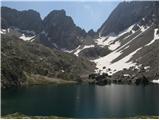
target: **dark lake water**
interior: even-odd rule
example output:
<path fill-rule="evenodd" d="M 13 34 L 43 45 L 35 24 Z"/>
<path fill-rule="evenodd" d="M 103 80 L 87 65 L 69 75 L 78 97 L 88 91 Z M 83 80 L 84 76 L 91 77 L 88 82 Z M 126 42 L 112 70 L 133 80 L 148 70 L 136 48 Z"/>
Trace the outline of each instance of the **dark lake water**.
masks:
<path fill-rule="evenodd" d="M 2 111 L 2 115 L 18 112 L 28 115 L 53 115 L 65 117 L 76 118 L 124 118 L 137 116 L 142 115 L 158 115 L 159 111 L 159 85 L 157 84 L 150 85 L 144 86 L 138 85 L 140 86 L 132 85 L 118 85 L 113 84 L 104 86 L 88 85 L 61 85 L 57 86 L 53 85 L 43 86 L 32 86 L 27 88 L 23 88 L 4 90 L 0 91 L 3 93 L 1 95 L 2 99 L 1 103 Z"/>

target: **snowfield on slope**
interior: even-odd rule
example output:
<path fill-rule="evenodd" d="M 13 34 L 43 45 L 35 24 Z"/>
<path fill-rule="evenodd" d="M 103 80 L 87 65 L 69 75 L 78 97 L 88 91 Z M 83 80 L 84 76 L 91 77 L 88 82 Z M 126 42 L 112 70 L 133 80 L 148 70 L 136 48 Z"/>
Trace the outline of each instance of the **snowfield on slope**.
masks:
<path fill-rule="evenodd" d="M 106 46 L 107 45 L 111 45 L 114 41 L 115 40 L 121 36 L 131 31 L 132 31 L 133 34 L 134 32 L 134 30 L 132 30 L 135 25 L 136 24 L 132 25 L 128 28 L 125 30 L 121 32 L 117 35 L 114 34 L 116 33 L 112 33 L 107 36 L 99 36 L 99 37 L 96 41 L 97 45 L 101 46 L 102 47 Z M 117 43 L 118 44 L 115 46 L 118 46 L 113 48 L 115 49 L 121 45 Z M 112 51 L 112 46 L 111 49 Z"/>
<path fill-rule="evenodd" d="M 136 63 L 130 62 L 128 62 L 136 52 L 140 50 L 142 48 L 139 48 L 137 49 L 131 53 L 127 56 L 114 63 L 111 63 L 111 62 L 122 54 L 120 50 L 120 52 L 117 52 L 115 51 L 104 57 L 94 60 L 95 64 L 96 63 L 98 70 L 94 72 L 98 73 L 101 72 L 99 73 L 104 73 L 106 72 L 110 75 L 114 74 L 116 72 L 124 69 L 125 68 L 129 68 L 136 65 Z M 103 69 L 104 66 L 111 69 L 112 70 L 108 71 L 105 69 Z"/>
<path fill-rule="evenodd" d="M 113 51 L 114 50 L 118 48 L 121 44 L 119 41 L 114 42 L 116 43 L 110 44 L 108 48 Z"/>
<path fill-rule="evenodd" d="M 107 55 L 103 57 L 93 60 L 96 64 L 97 69 L 94 71 L 97 73 L 109 73 L 107 74 L 111 75 L 117 72 L 118 71 L 123 70 L 124 68 L 128 68 L 127 69 L 133 66 L 136 66 L 136 63 L 134 63 L 131 61 L 130 61 L 133 55 L 137 53 L 141 48 L 142 50 L 142 47 L 138 48 L 134 51 L 129 54 L 123 58 L 116 62 L 112 63 L 112 61 L 119 57 L 122 53 L 123 50 L 129 47 L 130 47 L 129 44 L 138 37 L 144 33 L 142 32 L 144 32 L 150 27 L 146 27 L 146 28 L 142 26 L 141 28 L 140 26 L 141 33 L 140 33 L 133 38 L 129 41 L 123 45 L 121 46 L 120 47 L 120 43 L 119 41 L 115 42 L 112 46 L 109 46 L 110 49 L 114 50 L 114 51 Z M 120 48 L 116 49 L 118 45 L 118 47 Z M 110 39 L 109 42 L 111 42 Z M 110 69 L 109 71 L 107 70 Z M 131 30 L 130 28 L 129 30 Z M 105 66 L 105 70 L 104 68 Z M 126 48 L 123 48 L 124 47 Z"/>

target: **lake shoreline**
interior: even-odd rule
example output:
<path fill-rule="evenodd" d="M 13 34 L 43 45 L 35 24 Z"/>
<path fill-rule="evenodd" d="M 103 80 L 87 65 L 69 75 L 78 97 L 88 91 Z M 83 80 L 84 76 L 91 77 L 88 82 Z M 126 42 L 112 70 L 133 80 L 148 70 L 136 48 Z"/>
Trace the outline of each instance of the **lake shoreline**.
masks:
<path fill-rule="evenodd" d="M 2 119 L 72 119 L 68 117 L 56 116 L 52 115 L 46 116 L 33 116 L 27 115 L 20 113 L 16 112 L 16 113 L 9 114 L 1 116 Z M 129 117 L 125 117 L 122 119 L 159 119 L 159 116 L 153 115 L 139 115 L 141 116 Z M 101 117 L 104 119 L 118 119 L 116 118 L 105 118 Z M 76 119 L 80 119 L 78 118 L 73 118 Z M 96 118 L 91 118 L 94 119 Z M 101 119 L 100 117 L 99 119 Z"/>
<path fill-rule="evenodd" d="M 154 85 L 159 85 L 159 83 L 150 81 L 148 84 L 138 84 L 130 83 L 132 84 L 124 83 L 114 83 L 114 82 L 107 84 L 101 84 L 91 83 L 94 82 L 90 80 L 88 81 L 79 82 L 73 81 L 67 81 L 67 80 L 64 82 L 60 82 L 58 83 L 54 82 L 46 83 L 48 82 L 44 83 L 39 83 L 25 84 L 21 86 L 19 86 L 13 87 L 13 86 L 5 88 L 2 88 L 2 90 L 4 90 L 16 88 L 21 88 L 26 87 L 26 88 L 30 87 L 39 86 L 48 86 L 53 85 L 57 86 L 66 85 L 64 86 L 71 85 L 87 85 L 91 86 L 94 85 L 102 87 L 104 86 L 111 85 L 131 85 L 132 86 L 133 85 L 138 86 L 143 85 L 141 86 Z"/>

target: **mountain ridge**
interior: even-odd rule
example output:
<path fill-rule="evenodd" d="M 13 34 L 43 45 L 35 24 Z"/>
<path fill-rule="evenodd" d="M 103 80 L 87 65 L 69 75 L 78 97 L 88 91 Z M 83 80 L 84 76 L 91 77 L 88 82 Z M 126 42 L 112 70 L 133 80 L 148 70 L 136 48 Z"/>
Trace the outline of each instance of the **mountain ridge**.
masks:
<path fill-rule="evenodd" d="M 36 63 L 36 65 L 34 63 L 35 68 L 32 72 L 38 71 L 39 75 L 44 75 L 42 71 L 47 72 L 45 70 L 58 74 L 63 78 L 72 79 L 73 72 L 81 69 L 76 74 L 75 72 L 76 79 L 79 79 L 79 72 L 85 71 L 85 69 L 89 70 L 87 74 L 91 72 L 101 75 L 102 74 L 107 74 L 112 76 L 118 79 L 122 78 L 126 75 L 131 79 L 139 79 L 142 75 L 149 80 L 158 79 L 159 73 L 159 58 L 158 54 L 159 44 L 159 22 L 158 24 L 159 17 L 158 10 L 159 4 L 157 1 L 153 2 L 140 2 L 142 4 L 138 5 L 139 1 L 135 2 L 131 1 L 132 2 L 123 2 L 115 8 L 116 12 L 112 12 L 109 18 L 104 23 L 101 27 L 97 33 L 91 30 L 87 32 L 76 25 L 71 17 L 66 15 L 65 10 L 54 10 L 47 15 L 42 22 L 43 29 L 38 32 L 35 32 L 30 29 L 28 30 L 22 30 L 20 26 L 20 28 L 9 26 L 6 30 L 2 27 L 1 32 L 1 36 L 9 36 L 6 38 L 2 37 L 2 46 L 4 59 L 6 59 L 4 55 L 5 51 L 9 53 L 8 56 L 11 56 L 14 61 L 17 61 L 18 52 L 19 48 L 21 50 L 27 51 L 28 55 L 32 61 Z M 3 82 L 8 79 L 23 78 L 23 73 L 22 76 L 17 76 L 17 72 L 12 72 L 12 69 L 3 61 L 3 76 L 5 80 Z M 40 52 L 38 58 L 49 54 L 52 56 L 51 58 L 47 56 L 47 60 L 44 64 L 43 68 L 39 63 L 37 66 L 37 55 L 35 51 Z M 69 71 L 63 76 L 64 69 L 58 69 L 65 65 L 65 69 L 71 68 L 73 71 L 67 70 Z M 138 12 L 138 17 L 133 19 L 130 13 Z M 14 69 L 14 64 L 8 58 L 7 60 L 11 65 Z M 147 7 L 151 8 L 144 13 L 143 8 Z M 4 18 L 2 17 L 2 26 L 7 23 L 3 20 Z M 116 22 L 118 18 L 117 14 L 122 15 L 118 21 Z M 127 10 L 128 6 L 132 6 L 133 9 Z M 17 67 L 26 72 L 26 70 L 22 69 L 21 66 L 17 66 Z M 49 64 L 54 67 L 52 69 L 47 65 Z M 29 46 L 33 46 L 30 49 L 25 49 Z M 19 45 L 18 41 L 22 44 L 23 48 Z M 5 75 L 11 76 L 9 78 L 5 78 Z M 23 56 L 23 52 L 20 52 L 20 56 Z M 51 76 L 47 73 L 46 78 Z M 37 70 L 39 66 L 41 68 L 39 71 Z M 12 42 L 11 38 L 16 41 Z M 23 81 L 18 81 L 18 84 L 22 82 Z M 123 11 L 127 11 L 125 15 Z M 42 47 L 35 48 L 40 45 Z M 124 20 L 124 19 L 129 20 L 126 22 Z M 59 71 L 54 72 L 55 69 Z M 4 16 L 5 16 L 4 12 L 2 16 Z M 114 20 L 110 19 L 114 17 Z M 126 23 L 126 25 L 124 26 L 122 25 Z M 28 64 L 28 61 L 24 62 Z M 68 76 L 69 73 L 72 76 Z M 13 22 L 15 25 L 18 24 Z M 44 51 L 39 50 L 40 48 Z M 30 27 L 25 25 L 25 27 Z M 114 31 L 115 27 L 117 29 Z M 31 21 L 33 18 L 30 18 Z M 11 16 L 7 17 L 7 19 Z M 110 23 L 110 25 L 106 25 Z M 8 40 L 4 41 L 4 39 Z M 73 59 L 73 61 L 69 60 Z M 7 71 L 9 72 L 7 75 Z M 35 75 L 31 75 L 35 77 Z M 47 52 L 44 54 L 42 53 Z M 9 42 L 5 43 L 7 41 Z"/>
<path fill-rule="evenodd" d="M 144 24 L 146 22 L 149 23 L 149 22 L 151 23 L 153 22 L 152 15 L 155 13 L 156 20 L 159 17 L 158 12 L 158 10 L 159 6 L 158 1 L 132 1 L 128 2 L 124 1 L 125 2 L 121 2 L 112 12 L 108 18 L 102 25 L 98 30 L 97 32 L 102 35 L 102 36 L 107 35 L 110 33 L 114 33 L 117 34 L 121 31 L 127 28 L 133 24 L 139 22 L 144 18 L 145 20 L 146 21 L 141 24 Z M 158 21 L 154 21 L 157 22 L 158 24 Z M 126 14 L 123 14 L 124 13 Z"/>

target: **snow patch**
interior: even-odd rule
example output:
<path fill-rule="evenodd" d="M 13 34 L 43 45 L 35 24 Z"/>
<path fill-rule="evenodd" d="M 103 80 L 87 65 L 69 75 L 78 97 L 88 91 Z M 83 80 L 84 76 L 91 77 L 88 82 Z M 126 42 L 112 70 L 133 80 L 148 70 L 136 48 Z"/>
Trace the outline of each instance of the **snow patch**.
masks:
<path fill-rule="evenodd" d="M 84 47 L 80 48 L 82 46 L 78 46 L 78 48 L 76 48 L 76 52 L 74 52 L 74 53 L 77 57 L 79 53 L 83 50 L 89 48 L 95 47 L 95 45 L 85 45 Z"/>
<path fill-rule="evenodd" d="M 160 81 L 158 80 L 152 80 L 152 84 L 153 83 L 159 84 Z"/>
<path fill-rule="evenodd" d="M 66 71 L 62 70 L 60 71 L 64 73 Z"/>
<path fill-rule="evenodd" d="M 137 24 L 141 31 L 142 32 L 146 31 L 149 27 L 150 26 L 141 26 Z"/>
<path fill-rule="evenodd" d="M 32 39 L 36 36 L 31 36 L 29 37 L 24 35 L 26 34 L 21 34 L 23 35 L 19 37 L 21 39 L 25 41 L 28 41 L 33 40 L 31 42 L 34 40 Z"/>
<path fill-rule="evenodd" d="M 157 34 L 158 28 L 154 29 L 154 36 L 153 40 L 152 40 L 147 44 L 144 46 L 148 46 L 155 42 L 155 41 L 159 39 L 159 34 Z"/>
<path fill-rule="evenodd" d="M 0 32 L 0 34 L 6 34 L 6 29 L 1 29 Z"/>
<path fill-rule="evenodd" d="M 142 35 L 145 30 L 146 32 L 146 30 L 150 28 L 148 26 L 147 28 L 143 30 L 143 32 L 140 33 L 133 38 L 125 44 L 118 49 L 120 49 L 126 46 L 132 42 L 132 41 Z M 127 46 L 127 48 L 128 48 L 128 47 Z"/>
<path fill-rule="evenodd" d="M 150 66 L 145 66 L 144 69 L 146 70 L 150 68 Z"/>
<path fill-rule="evenodd" d="M 102 46 L 103 47 L 107 45 L 111 45 L 114 41 L 115 40 L 121 36 L 131 31 L 132 31 L 133 28 L 135 24 L 133 25 L 132 25 L 128 28 L 121 32 L 117 35 L 114 34 L 116 33 L 112 33 L 107 36 L 102 36 L 104 37 L 99 36 L 99 37 L 96 41 L 97 45 Z M 118 44 L 114 45 L 117 46 L 117 45 Z M 112 50 L 112 45 L 111 48 Z"/>
<path fill-rule="evenodd" d="M 55 48 L 59 48 L 58 47 L 56 43 L 52 43 L 52 44 Z M 47 39 L 50 41 L 50 38 Z"/>
<path fill-rule="evenodd" d="M 103 43 L 104 43 L 104 40 L 108 37 L 99 37 L 95 42 L 98 44 L 96 45 L 105 46 Z"/>
<path fill-rule="evenodd" d="M 145 21 L 145 18 L 142 18 L 143 21 Z"/>
<path fill-rule="evenodd" d="M 123 74 L 124 77 L 130 77 L 130 75 L 128 74 Z"/>
<path fill-rule="evenodd" d="M 62 51 L 67 53 L 71 53 L 75 50 L 71 50 L 61 49 Z"/>
<path fill-rule="evenodd" d="M 127 46 L 123 49 L 125 50 L 130 47 L 128 46 Z"/>
<path fill-rule="evenodd" d="M 7 30 L 8 34 L 10 32 L 10 28 L 8 28 Z"/>
<path fill-rule="evenodd" d="M 94 60 L 95 64 L 96 62 L 96 66 L 102 73 L 105 72 L 107 71 L 104 69 L 103 68 L 104 66 L 111 69 L 111 71 L 106 73 L 110 74 L 108 75 L 111 75 L 116 72 L 124 69 L 125 68 L 129 68 L 136 65 L 136 63 L 130 62 L 128 62 L 136 52 L 140 50 L 142 48 L 138 48 L 138 49 L 134 51 L 127 56 L 123 58 L 116 62 L 112 63 L 113 60 L 122 54 L 119 50 L 119 52 L 115 51 L 104 57 Z M 94 71 L 97 72 L 99 71 Z M 113 73 L 110 73 L 111 72 Z"/>
<path fill-rule="evenodd" d="M 114 50 L 118 48 L 121 44 L 119 41 L 115 42 L 114 44 L 110 44 L 109 47 L 109 49 L 113 51 Z"/>

